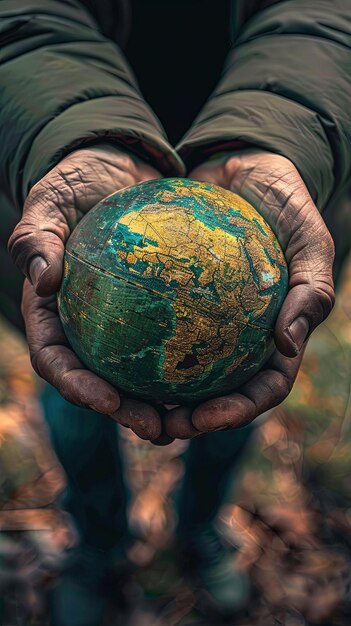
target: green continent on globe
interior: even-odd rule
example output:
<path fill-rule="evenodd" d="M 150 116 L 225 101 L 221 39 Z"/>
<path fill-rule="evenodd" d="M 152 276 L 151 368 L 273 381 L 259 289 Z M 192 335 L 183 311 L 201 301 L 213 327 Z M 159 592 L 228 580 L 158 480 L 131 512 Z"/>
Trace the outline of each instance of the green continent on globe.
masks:
<path fill-rule="evenodd" d="M 145 182 L 115 193 L 101 202 L 83 218 L 71 236 L 66 247 L 63 281 L 58 299 L 59 312 L 65 332 L 73 348 L 84 364 L 122 391 L 137 397 L 174 403 L 191 403 L 230 392 L 241 385 L 260 369 L 274 349 L 273 328 L 288 287 L 287 267 L 278 241 L 267 224 L 255 209 L 238 195 L 213 185 L 185 179 L 160 179 Z"/>

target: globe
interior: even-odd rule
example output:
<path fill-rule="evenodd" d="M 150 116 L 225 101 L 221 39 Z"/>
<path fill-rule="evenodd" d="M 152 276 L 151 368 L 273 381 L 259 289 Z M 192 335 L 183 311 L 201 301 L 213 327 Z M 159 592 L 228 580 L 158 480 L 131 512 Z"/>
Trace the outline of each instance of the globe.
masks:
<path fill-rule="evenodd" d="M 63 327 L 71 346 L 85 365 L 126 394 L 145 399 L 175 404 L 189 404 L 231 392 L 241 386 L 261 368 L 274 350 L 273 332 L 275 321 L 288 289 L 288 274 L 285 260 L 277 239 L 268 225 L 254 207 L 238 195 L 211 184 L 176 178 L 147 181 L 117 192 L 103 200 L 84 216 L 69 238 L 65 251 L 63 280 L 58 297 L 58 308 Z"/>

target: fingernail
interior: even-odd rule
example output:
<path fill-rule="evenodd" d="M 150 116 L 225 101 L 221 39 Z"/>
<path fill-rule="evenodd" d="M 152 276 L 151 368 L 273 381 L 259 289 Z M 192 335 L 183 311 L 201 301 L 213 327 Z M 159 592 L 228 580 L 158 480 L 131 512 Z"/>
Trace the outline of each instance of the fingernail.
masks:
<path fill-rule="evenodd" d="M 300 316 L 293 321 L 288 327 L 286 331 L 290 339 L 294 344 L 296 350 L 296 354 L 299 353 L 306 339 L 309 332 L 309 323 L 306 317 Z"/>
<path fill-rule="evenodd" d="M 49 266 L 43 258 L 39 256 L 35 256 L 32 260 L 29 267 L 29 276 L 33 286 L 36 289 L 40 278 L 45 269 Z"/>

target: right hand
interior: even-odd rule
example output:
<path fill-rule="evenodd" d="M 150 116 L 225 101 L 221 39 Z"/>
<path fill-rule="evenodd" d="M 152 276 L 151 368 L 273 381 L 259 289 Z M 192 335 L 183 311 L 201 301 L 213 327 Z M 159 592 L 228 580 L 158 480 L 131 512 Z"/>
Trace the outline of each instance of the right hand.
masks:
<path fill-rule="evenodd" d="M 106 145 L 77 150 L 66 157 L 32 188 L 24 204 L 23 216 L 9 240 L 9 249 L 15 263 L 27 277 L 23 289 L 22 312 L 25 321 L 27 338 L 33 367 L 40 376 L 57 388 L 68 401 L 111 416 L 118 422 L 133 429 L 136 434 L 144 439 L 156 440 L 161 434 L 161 419 L 156 410 L 147 404 L 120 396 L 114 387 L 84 367 L 70 347 L 62 328 L 57 312 L 56 295 L 61 283 L 65 242 L 80 219 L 98 202 L 110 194 L 125 187 L 144 181 L 162 177 L 157 170 L 138 159 L 112 146 Z"/>
<path fill-rule="evenodd" d="M 334 247 L 333 240 L 299 173 L 291 161 L 280 155 L 257 149 L 247 149 L 241 152 L 228 153 L 198 165 L 188 176 L 193 179 L 218 185 L 240 195 L 253 205 L 272 228 L 278 239 L 289 267 L 289 290 L 276 321 L 274 336 L 276 349 L 260 371 L 238 389 L 222 397 L 217 397 L 200 404 L 192 411 L 187 407 L 179 407 L 168 413 L 165 420 L 165 429 L 170 437 L 188 438 L 213 431 L 246 426 L 260 415 L 281 403 L 291 391 L 300 366 L 307 341 L 311 333 L 329 315 L 334 303 L 333 273 Z"/>

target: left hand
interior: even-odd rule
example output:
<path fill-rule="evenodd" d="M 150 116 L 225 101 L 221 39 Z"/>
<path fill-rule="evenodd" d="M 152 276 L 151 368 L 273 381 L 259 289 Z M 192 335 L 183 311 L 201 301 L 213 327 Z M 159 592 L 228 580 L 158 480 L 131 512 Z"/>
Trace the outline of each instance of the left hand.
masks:
<path fill-rule="evenodd" d="M 26 328 L 26 333 L 32 364 L 37 373 L 55 387 L 65 399 L 77 405 L 86 407 L 110 416 L 122 425 L 132 428 L 137 435 L 144 439 L 158 440 L 162 427 L 160 416 L 156 409 L 147 403 L 120 396 L 117 389 L 84 366 L 72 349 L 64 333 L 57 311 L 56 295 L 62 279 L 64 249 L 67 239 L 80 219 L 98 202 L 110 194 L 129 186 L 162 176 L 157 170 L 128 152 L 113 145 L 101 144 L 75 150 L 66 156 L 32 187 L 25 201 L 23 215 L 9 240 L 9 249 L 15 263 L 27 277 L 23 287 L 22 312 Z"/>
<path fill-rule="evenodd" d="M 166 431 L 170 437 L 185 439 L 207 432 L 245 426 L 261 414 L 282 402 L 290 392 L 296 377 L 307 341 L 311 333 L 330 313 L 335 299 L 332 273 L 334 250 L 332 238 L 300 175 L 294 165 L 285 157 L 264 151 L 248 150 L 233 155 L 229 154 L 207 162 L 197 167 L 189 174 L 189 178 L 218 185 L 237 193 L 253 204 L 275 232 L 287 260 L 289 271 L 289 291 L 281 309 L 275 327 L 275 351 L 263 368 L 237 391 L 229 395 L 209 400 L 193 409 L 178 407 L 166 413 Z"/>

